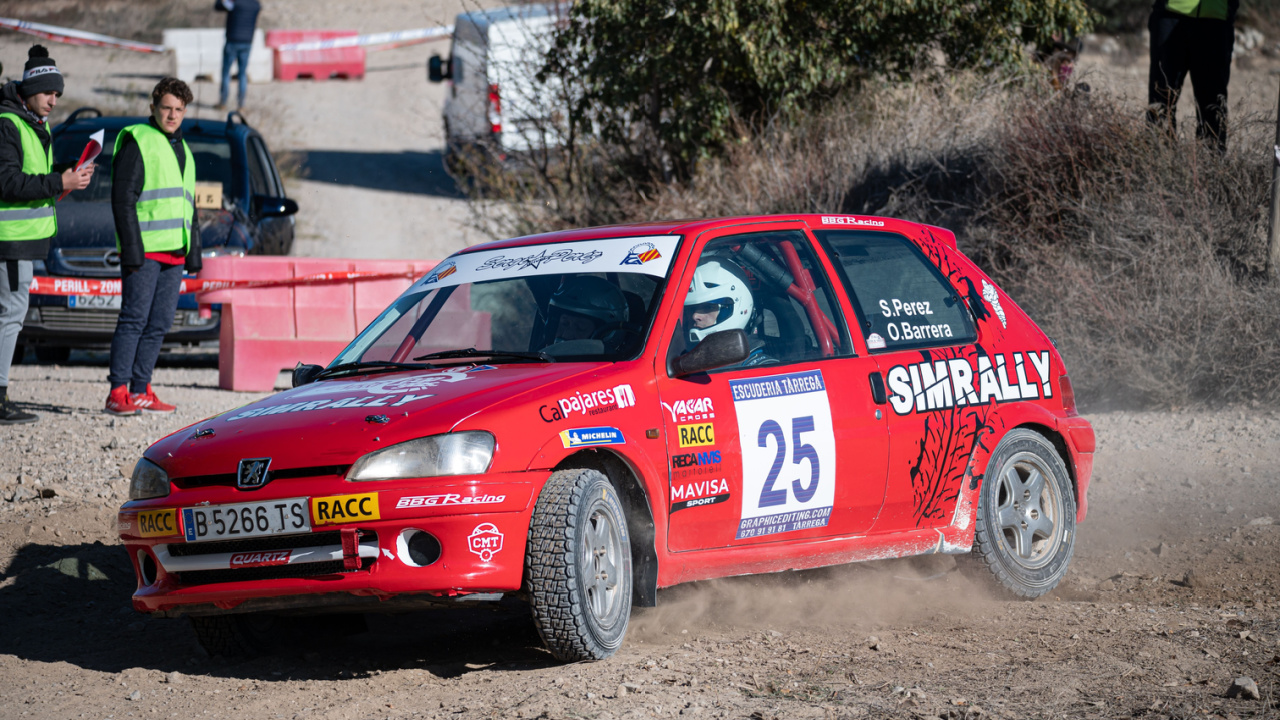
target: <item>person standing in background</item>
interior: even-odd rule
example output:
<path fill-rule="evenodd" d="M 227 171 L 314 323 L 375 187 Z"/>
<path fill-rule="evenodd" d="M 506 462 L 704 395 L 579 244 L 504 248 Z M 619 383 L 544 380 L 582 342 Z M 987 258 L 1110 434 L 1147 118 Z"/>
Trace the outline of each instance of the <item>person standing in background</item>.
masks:
<path fill-rule="evenodd" d="M 1155 0 L 1149 20 L 1150 43 L 1149 100 L 1147 118 L 1152 123 L 1166 128 L 1172 134 L 1176 132 L 1176 108 L 1185 78 L 1190 73 L 1197 109 L 1197 137 L 1214 142 L 1221 151 L 1225 151 L 1227 135 L 1227 96 L 1234 42 L 1234 24 L 1240 0 Z"/>
<path fill-rule="evenodd" d="M 28 307 L 34 260 L 42 260 L 48 255 L 51 238 L 58 232 L 54 203 L 64 190 L 77 190 L 88 187 L 95 167 L 90 163 L 77 172 L 71 169 L 59 174 L 52 171 L 52 144 L 46 121 L 64 90 L 64 78 L 42 45 L 30 47 L 22 81 L 8 82 L 0 92 L 0 425 L 37 422 L 39 416 L 17 409 L 8 398 L 9 372 L 17 341 Z"/>
<path fill-rule="evenodd" d="M 230 86 L 231 65 L 234 60 L 238 68 L 238 97 L 237 110 L 243 109 L 247 88 L 247 72 L 251 46 L 256 26 L 257 18 L 261 8 L 258 0 L 216 0 L 215 10 L 228 13 L 222 64 L 222 74 L 219 101 L 215 109 L 224 110 L 227 104 Z"/>
<path fill-rule="evenodd" d="M 195 225 L 195 159 L 180 132 L 187 106 L 194 99 L 188 85 L 172 77 L 162 79 L 152 91 L 151 117 L 144 123 L 128 126 L 117 134 L 112 162 L 112 205 L 122 277 L 121 308 L 110 349 L 109 393 L 104 412 L 116 415 L 172 412 L 177 408 L 158 399 L 149 383 L 165 337 L 174 320 L 184 267 L 194 272 L 201 268 L 200 248 Z"/>

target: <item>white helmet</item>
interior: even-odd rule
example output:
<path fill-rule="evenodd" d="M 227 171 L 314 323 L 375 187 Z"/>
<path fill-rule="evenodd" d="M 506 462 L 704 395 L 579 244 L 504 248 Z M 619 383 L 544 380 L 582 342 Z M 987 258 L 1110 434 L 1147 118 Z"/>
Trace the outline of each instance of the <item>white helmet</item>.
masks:
<path fill-rule="evenodd" d="M 692 282 L 684 303 L 684 319 L 690 342 L 696 344 L 711 334 L 730 329 L 746 329 L 750 323 L 754 309 L 754 300 L 744 271 L 730 260 L 714 257 L 702 261 L 695 271 Z M 707 313 L 718 310 L 715 323 L 705 328 L 695 327 L 691 319 L 694 312 Z"/>

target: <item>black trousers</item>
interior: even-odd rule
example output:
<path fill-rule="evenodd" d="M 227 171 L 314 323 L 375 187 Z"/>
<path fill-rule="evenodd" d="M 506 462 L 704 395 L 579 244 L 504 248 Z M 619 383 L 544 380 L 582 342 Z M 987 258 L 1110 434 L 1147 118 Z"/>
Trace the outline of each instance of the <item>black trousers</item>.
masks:
<path fill-rule="evenodd" d="M 1171 132 L 1176 130 L 1176 107 L 1186 75 L 1190 74 L 1197 108 L 1197 137 L 1214 141 L 1223 150 L 1226 144 L 1227 96 L 1234 39 L 1234 24 L 1224 20 L 1192 18 L 1154 8 L 1149 19 L 1150 41 L 1149 102 L 1147 117 L 1151 122 L 1166 126 Z"/>

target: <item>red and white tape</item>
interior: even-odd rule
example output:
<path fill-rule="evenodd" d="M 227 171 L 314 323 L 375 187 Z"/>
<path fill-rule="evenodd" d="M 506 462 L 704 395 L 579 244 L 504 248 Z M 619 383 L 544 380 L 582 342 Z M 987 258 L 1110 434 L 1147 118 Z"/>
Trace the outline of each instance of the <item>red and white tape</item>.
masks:
<path fill-rule="evenodd" d="M 351 47 L 386 46 L 377 49 L 387 49 L 420 43 L 452 36 L 454 28 L 450 25 L 431 28 L 423 28 L 343 37 L 324 40 L 307 41 L 282 45 L 276 49 L 283 51 L 311 51 Z"/>
<path fill-rule="evenodd" d="M 146 53 L 163 53 L 167 50 L 164 46 L 138 42 L 66 28 L 8 18 L 0 18 L 0 28 L 7 29 L 36 36 L 51 41 L 77 45 L 117 48 Z"/>
<path fill-rule="evenodd" d="M 340 283 L 347 282 L 398 279 L 413 279 L 418 275 L 412 271 L 396 273 L 349 272 L 322 273 L 280 280 L 228 280 L 184 279 L 179 292 L 184 294 L 229 289 L 263 288 Z M 100 279 L 39 276 L 32 279 L 30 293 L 36 295 L 63 296 L 112 296 L 121 294 L 122 279 Z"/>

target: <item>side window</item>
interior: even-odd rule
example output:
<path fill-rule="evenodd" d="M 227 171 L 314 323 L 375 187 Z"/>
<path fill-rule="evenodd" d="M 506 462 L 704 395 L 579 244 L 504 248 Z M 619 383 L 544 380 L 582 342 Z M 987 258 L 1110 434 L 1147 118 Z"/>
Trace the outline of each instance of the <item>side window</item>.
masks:
<path fill-rule="evenodd" d="M 751 355 L 739 367 L 778 365 L 850 354 L 850 345 L 834 303 L 828 281 L 803 231 L 782 231 L 738 235 L 712 240 L 702 251 L 682 304 L 682 314 L 668 351 L 672 358 L 689 351 L 710 334 L 734 328 L 747 332 Z"/>
<path fill-rule="evenodd" d="M 251 194 L 270 196 L 274 194 L 268 180 L 267 171 L 263 163 L 261 149 L 261 142 L 256 138 L 250 137 L 246 149 L 250 180 Z"/>
<path fill-rule="evenodd" d="M 952 287 L 909 240 L 894 233 L 867 231 L 817 231 L 817 235 L 833 249 L 851 296 L 861 315 L 868 348 L 874 352 L 960 344 L 975 341 L 976 335 L 968 311 Z"/>

